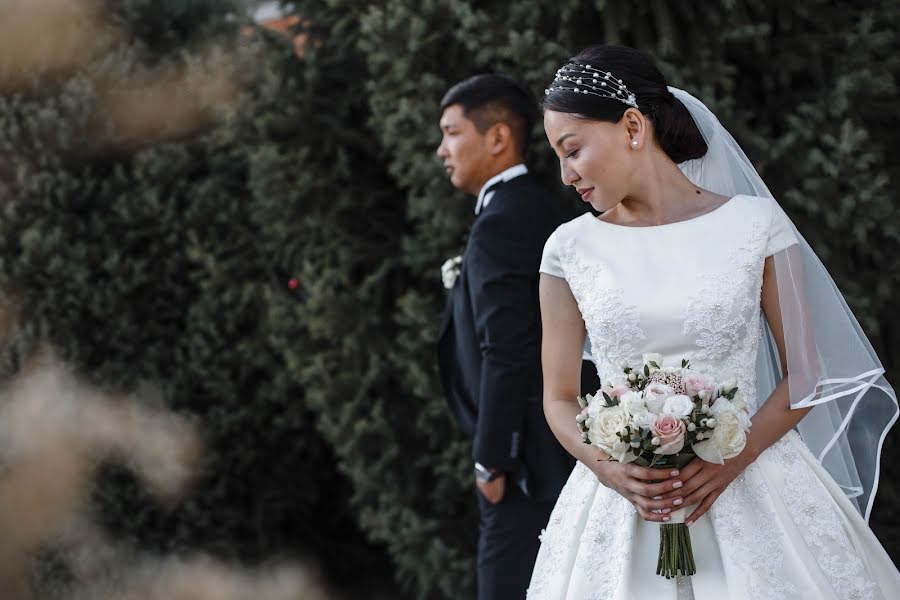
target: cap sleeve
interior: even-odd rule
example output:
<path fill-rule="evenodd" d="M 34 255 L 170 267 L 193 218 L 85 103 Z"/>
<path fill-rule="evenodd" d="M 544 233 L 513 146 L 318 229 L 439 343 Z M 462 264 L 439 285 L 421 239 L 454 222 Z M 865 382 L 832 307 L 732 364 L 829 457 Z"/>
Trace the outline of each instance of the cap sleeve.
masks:
<path fill-rule="evenodd" d="M 550 235 L 545 244 L 539 270 L 542 273 L 546 273 L 557 277 L 564 278 L 564 274 L 562 268 L 559 254 L 560 248 L 560 239 L 559 228 Z"/>
<path fill-rule="evenodd" d="M 766 251 L 766 256 L 771 256 L 786 249 L 790 246 L 798 243 L 798 239 L 793 224 L 790 219 L 777 202 L 773 198 L 771 201 L 771 219 L 768 239 Z"/>

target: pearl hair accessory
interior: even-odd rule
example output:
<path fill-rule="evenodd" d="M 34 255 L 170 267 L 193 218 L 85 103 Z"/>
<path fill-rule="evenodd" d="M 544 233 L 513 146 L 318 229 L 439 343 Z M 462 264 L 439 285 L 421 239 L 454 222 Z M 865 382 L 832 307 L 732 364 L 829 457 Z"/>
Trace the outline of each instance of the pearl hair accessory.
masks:
<path fill-rule="evenodd" d="M 565 65 L 558 70 L 552 85 L 545 89 L 545 95 L 558 91 L 567 91 L 575 93 L 590 94 L 595 96 L 617 100 L 638 109 L 635 95 L 627 89 L 622 80 L 616 78 L 609 72 L 597 69 L 588 64 L 577 63 L 573 62 Z"/>

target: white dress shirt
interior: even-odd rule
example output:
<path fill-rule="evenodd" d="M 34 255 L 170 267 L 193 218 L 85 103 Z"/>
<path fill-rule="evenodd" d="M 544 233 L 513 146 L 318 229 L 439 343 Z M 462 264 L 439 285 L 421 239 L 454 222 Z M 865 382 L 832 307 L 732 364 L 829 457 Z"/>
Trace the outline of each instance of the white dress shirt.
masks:
<path fill-rule="evenodd" d="M 529 172 L 525 164 L 520 163 L 505 170 L 491 178 L 483 185 L 479 194 L 475 209 L 475 215 L 479 214 L 483 208 L 487 207 L 495 192 L 489 189 L 501 181 L 506 182 Z"/>

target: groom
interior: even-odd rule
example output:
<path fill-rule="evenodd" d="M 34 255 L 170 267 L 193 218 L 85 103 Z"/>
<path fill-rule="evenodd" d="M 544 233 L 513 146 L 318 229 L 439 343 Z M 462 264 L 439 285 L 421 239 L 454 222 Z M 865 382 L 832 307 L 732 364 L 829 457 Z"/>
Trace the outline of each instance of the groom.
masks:
<path fill-rule="evenodd" d="M 538 537 L 574 464 L 548 427 L 542 408 L 541 327 L 538 293 L 539 267 L 545 240 L 568 216 L 561 203 L 535 181 L 524 164 L 530 131 L 536 117 L 536 102 L 524 88 L 504 74 L 477 75 L 453 86 L 441 101 L 440 127 L 444 136 L 437 150 L 453 186 L 476 197 L 475 218 L 462 259 L 461 271 L 450 289 L 438 346 L 440 372 L 451 409 L 464 432 L 473 438 L 474 472 L 481 514 L 478 553 L 478 599 L 483 600 L 524 599 L 539 544 Z M 594 392 L 599 386 L 592 364 L 583 369 L 586 391 Z"/>

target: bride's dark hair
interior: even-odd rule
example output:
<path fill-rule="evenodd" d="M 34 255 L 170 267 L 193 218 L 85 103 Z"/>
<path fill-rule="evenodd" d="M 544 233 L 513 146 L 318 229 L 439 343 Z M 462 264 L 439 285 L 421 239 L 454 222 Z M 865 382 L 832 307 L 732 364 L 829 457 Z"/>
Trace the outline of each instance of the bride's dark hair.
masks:
<path fill-rule="evenodd" d="M 643 52 L 629 47 L 609 45 L 599 45 L 586 48 L 569 61 L 586 64 L 611 73 L 614 77 L 623 81 L 628 90 L 635 95 L 638 108 L 653 124 L 656 141 L 667 155 L 677 164 L 704 156 L 708 147 L 687 108 L 668 91 L 666 81 L 652 59 Z M 585 119 L 617 123 L 629 106 L 619 100 L 564 90 L 553 90 L 544 96 L 543 109 L 552 111 L 572 114 Z"/>

